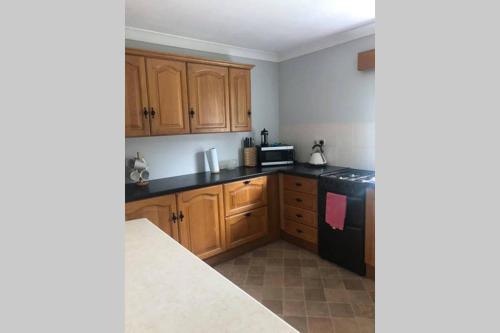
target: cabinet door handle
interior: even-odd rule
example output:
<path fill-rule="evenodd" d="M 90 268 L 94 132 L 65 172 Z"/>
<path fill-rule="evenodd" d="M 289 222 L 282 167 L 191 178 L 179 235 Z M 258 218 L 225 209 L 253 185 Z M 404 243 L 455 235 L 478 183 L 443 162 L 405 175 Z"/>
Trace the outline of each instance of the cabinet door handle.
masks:
<path fill-rule="evenodd" d="M 179 213 L 179 218 L 180 222 L 182 222 L 184 217 L 183 213 L 181 210 Z"/>
<path fill-rule="evenodd" d="M 177 220 L 177 217 L 175 213 L 176 212 L 172 213 L 172 222 L 175 224 Z"/>
<path fill-rule="evenodd" d="M 246 186 L 247 185 L 252 181 L 247 180 L 243 182 Z"/>
<path fill-rule="evenodd" d="M 144 109 L 143 113 L 145 118 L 148 118 L 148 113 L 149 113 L 146 107 L 144 107 Z"/>
<path fill-rule="evenodd" d="M 246 217 L 250 217 L 252 214 L 253 213 L 249 212 L 245 214 Z"/>
<path fill-rule="evenodd" d="M 296 229 L 296 230 L 298 233 L 302 233 L 304 232 L 300 229 Z"/>
<path fill-rule="evenodd" d="M 247 113 L 250 118 L 251 114 L 250 108 Z"/>
<path fill-rule="evenodd" d="M 298 202 L 302 202 L 302 199 L 300 198 L 296 198 L 297 203 Z"/>
<path fill-rule="evenodd" d="M 303 185 L 302 184 L 298 182 L 294 184 L 299 187 Z"/>
<path fill-rule="evenodd" d="M 155 118 L 154 117 L 156 113 L 153 107 L 151 107 L 151 118 Z"/>
<path fill-rule="evenodd" d="M 194 118 L 195 112 L 193 108 L 191 106 L 189 113 L 191 118 Z"/>
<path fill-rule="evenodd" d="M 302 218 L 303 216 L 300 214 L 296 214 L 297 219 L 298 218 Z"/>

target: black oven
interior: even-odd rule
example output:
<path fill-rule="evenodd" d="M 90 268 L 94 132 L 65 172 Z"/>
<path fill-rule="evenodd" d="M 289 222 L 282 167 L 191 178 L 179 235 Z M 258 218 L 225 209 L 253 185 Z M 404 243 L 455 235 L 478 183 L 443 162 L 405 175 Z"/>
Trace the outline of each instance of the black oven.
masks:
<path fill-rule="evenodd" d="M 293 146 L 276 146 L 258 147 L 258 152 L 259 164 L 262 166 L 270 166 L 283 165 L 294 164 L 295 152 Z"/>

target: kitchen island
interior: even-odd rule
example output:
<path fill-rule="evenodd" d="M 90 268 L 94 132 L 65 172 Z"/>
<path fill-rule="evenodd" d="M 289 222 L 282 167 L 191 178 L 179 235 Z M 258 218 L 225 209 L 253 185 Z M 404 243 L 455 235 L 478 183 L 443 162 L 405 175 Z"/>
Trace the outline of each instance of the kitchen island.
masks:
<path fill-rule="evenodd" d="M 280 332 L 298 332 L 277 316 L 159 229 L 147 219 L 138 219 L 125 223 L 125 332 Z"/>

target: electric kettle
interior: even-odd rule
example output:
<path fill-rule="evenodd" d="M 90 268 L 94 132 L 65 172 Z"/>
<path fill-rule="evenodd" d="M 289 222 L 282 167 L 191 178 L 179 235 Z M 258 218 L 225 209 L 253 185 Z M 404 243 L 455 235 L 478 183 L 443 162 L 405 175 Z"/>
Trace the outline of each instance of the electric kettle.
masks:
<path fill-rule="evenodd" d="M 309 160 L 309 164 L 313 166 L 323 166 L 327 164 L 326 158 L 323 151 L 323 141 L 321 140 L 319 144 L 315 143 L 312 148 L 314 152 L 312 152 Z"/>

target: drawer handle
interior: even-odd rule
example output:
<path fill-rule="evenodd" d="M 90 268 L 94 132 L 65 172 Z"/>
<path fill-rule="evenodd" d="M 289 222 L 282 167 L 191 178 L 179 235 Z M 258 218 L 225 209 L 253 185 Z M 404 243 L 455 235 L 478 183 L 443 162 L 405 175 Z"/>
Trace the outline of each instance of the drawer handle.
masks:
<path fill-rule="evenodd" d="M 296 217 L 298 218 L 302 218 L 304 217 L 300 214 L 296 214 Z"/>
<path fill-rule="evenodd" d="M 297 183 L 294 184 L 299 187 L 303 185 L 302 184 L 297 182 Z"/>
<path fill-rule="evenodd" d="M 247 185 L 250 183 L 250 180 L 247 180 L 243 182 L 246 186 Z"/>
<path fill-rule="evenodd" d="M 304 232 L 300 229 L 296 229 L 296 230 L 298 233 L 302 233 Z"/>
<path fill-rule="evenodd" d="M 296 198 L 297 203 L 298 202 L 302 202 L 302 199 L 300 198 Z"/>
<path fill-rule="evenodd" d="M 253 213 L 249 212 L 245 214 L 246 217 L 250 217 L 252 214 Z"/>

